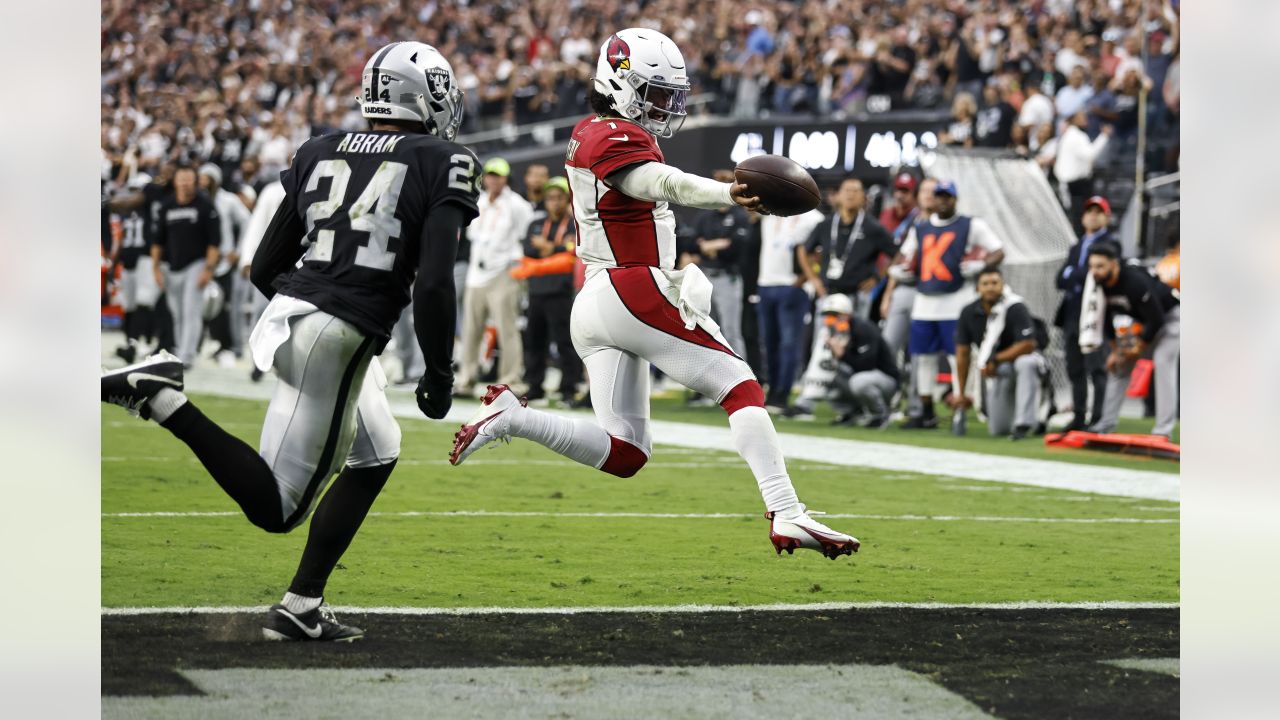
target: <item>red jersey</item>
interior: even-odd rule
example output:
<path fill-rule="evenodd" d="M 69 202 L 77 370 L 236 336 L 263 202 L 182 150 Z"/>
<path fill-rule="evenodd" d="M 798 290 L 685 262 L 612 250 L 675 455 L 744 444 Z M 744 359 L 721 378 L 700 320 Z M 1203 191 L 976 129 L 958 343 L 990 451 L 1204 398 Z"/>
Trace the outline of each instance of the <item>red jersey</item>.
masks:
<path fill-rule="evenodd" d="M 604 180 L 611 173 L 631 165 L 647 162 L 665 162 L 653 136 L 637 124 L 625 119 L 592 116 L 584 119 L 575 126 L 566 153 L 566 173 L 570 186 L 574 217 L 578 225 L 578 256 L 587 266 L 588 272 L 599 267 L 650 266 L 673 270 L 676 258 L 675 218 L 666 202 L 651 202 L 632 198 L 609 186 Z"/>

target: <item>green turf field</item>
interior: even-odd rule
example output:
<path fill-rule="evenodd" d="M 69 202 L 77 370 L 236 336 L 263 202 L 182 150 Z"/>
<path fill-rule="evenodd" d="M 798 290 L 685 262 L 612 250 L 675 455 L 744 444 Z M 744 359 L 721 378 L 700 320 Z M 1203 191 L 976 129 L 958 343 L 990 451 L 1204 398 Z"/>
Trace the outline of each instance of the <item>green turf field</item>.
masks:
<path fill-rule="evenodd" d="M 913 474 L 868 471 L 804 462 L 792 463 L 792 476 L 803 499 L 816 509 L 880 517 L 829 521 L 863 540 L 861 553 L 832 562 L 813 552 L 774 556 L 754 479 L 735 453 L 660 447 L 638 477 L 621 480 L 572 463 L 527 442 L 480 453 L 458 469 L 445 460 L 455 425 L 402 419 L 404 449 L 397 472 L 331 582 L 328 597 L 337 604 L 365 606 L 567 606 L 895 601 L 971 602 L 1124 600 L 1178 601 L 1178 533 L 1177 504 Z M 105 405 L 102 412 L 102 601 L 104 606 L 256 605 L 276 602 L 290 578 L 307 530 L 283 536 L 267 535 L 238 516 L 121 517 L 117 513 L 228 512 L 237 510 L 183 445 L 160 428 Z M 205 413 L 255 446 L 264 409 L 262 402 L 196 396 Z M 564 517 L 563 513 L 743 514 L 726 518 Z M 456 511 L 521 512 L 530 516 L 404 516 L 396 513 Z M 703 414 L 658 407 L 655 416 L 696 422 Z M 826 426 L 781 423 L 783 432 L 817 432 Z M 1161 520 L 1166 522 L 1065 522 L 1060 520 Z M 1129 461 L 1144 469 L 1159 469 L 1157 462 Z M 941 442 L 942 431 L 921 444 Z"/>

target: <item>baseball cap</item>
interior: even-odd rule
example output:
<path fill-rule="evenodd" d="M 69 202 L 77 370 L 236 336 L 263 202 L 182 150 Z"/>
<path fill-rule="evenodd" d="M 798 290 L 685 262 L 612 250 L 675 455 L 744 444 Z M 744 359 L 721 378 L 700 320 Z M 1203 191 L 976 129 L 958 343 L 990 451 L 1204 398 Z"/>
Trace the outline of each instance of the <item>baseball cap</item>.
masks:
<path fill-rule="evenodd" d="M 483 168 L 484 174 L 492 174 L 504 177 L 510 176 L 510 165 L 504 158 L 493 158 L 485 162 Z"/>
<path fill-rule="evenodd" d="M 943 180 L 939 179 L 934 190 L 934 195 L 942 194 L 946 194 L 954 197 L 958 197 L 955 181 L 948 179 Z"/>
<path fill-rule="evenodd" d="M 566 193 L 569 193 L 569 185 L 567 179 L 563 176 L 557 176 L 549 179 L 543 186 L 543 191 L 545 192 L 551 189 L 559 189 Z"/>
<path fill-rule="evenodd" d="M 209 176 L 213 178 L 216 186 L 221 186 L 222 180 L 222 172 L 218 165 L 211 163 L 205 163 L 198 168 L 198 175 L 203 176 Z"/>
<path fill-rule="evenodd" d="M 1098 206 L 1106 215 L 1110 216 L 1112 212 L 1110 205 L 1106 198 L 1096 195 L 1089 198 L 1084 205 L 1084 210 L 1086 211 L 1092 206 Z"/>
<path fill-rule="evenodd" d="M 1122 254 L 1121 248 L 1116 243 L 1106 240 L 1101 240 L 1090 244 L 1087 255 L 1099 255 L 1113 259 L 1119 259 Z"/>
<path fill-rule="evenodd" d="M 854 312 L 854 308 L 851 298 L 844 294 L 831 294 L 820 300 L 818 305 L 820 314 L 839 314 L 852 315 Z"/>
<path fill-rule="evenodd" d="M 915 177 L 909 173 L 903 172 L 897 175 L 892 186 L 896 189 L 903 189 L 914 192 L 917 186 L 917 182 Z"/>

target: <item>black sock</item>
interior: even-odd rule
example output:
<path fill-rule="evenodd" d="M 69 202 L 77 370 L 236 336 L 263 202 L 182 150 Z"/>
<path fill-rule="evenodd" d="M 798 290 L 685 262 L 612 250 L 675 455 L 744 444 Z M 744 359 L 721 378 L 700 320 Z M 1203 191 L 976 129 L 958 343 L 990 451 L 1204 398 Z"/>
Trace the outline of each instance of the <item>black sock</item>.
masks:
<path fill-rule="evenodd" d="M 922 416 L 923 419 L 931 419 L 935 417 L 934 402 L 932 396 L 922 396 L 921 400 Z"/>
<path fill-rule="evenodd" d="M 136 339 L 137 335 L 137 322 L 136 311 L 125 311 L 122 318 L 121 328 L 124 332 L 127 343 Z"/>
<path fill-rule="evenodd" d="M 330 574 L 348 547 L 396 464 L 394 460 L 389 464 L 367 468 L 344 468 L 317 506 L 312 517 L 307 541 L 297 570 L 288 592 L 308 597 L 321 597 Z"/>
<path fill-rule="evenodd" d="M 161 425 L 188 445 L 221 488 L 239 505 L 247 517 L 253 524 L 270 532 L 285 532 L 277 482 L 273 473 L 264 459 L 249 445 L 228 433 L 201 413 L 189 400 L 179 407 Z"/>
<path fill-rule="evenodd" d="M 152 330 L 152 319 L 153 309 L 149 307 L 140 307 L 133 313 L 134 317 L 133 325 L 134 337 L 138 338 L 140 341 L 144 340 L 149 343 L 152 341 L 154 334 Z"/>

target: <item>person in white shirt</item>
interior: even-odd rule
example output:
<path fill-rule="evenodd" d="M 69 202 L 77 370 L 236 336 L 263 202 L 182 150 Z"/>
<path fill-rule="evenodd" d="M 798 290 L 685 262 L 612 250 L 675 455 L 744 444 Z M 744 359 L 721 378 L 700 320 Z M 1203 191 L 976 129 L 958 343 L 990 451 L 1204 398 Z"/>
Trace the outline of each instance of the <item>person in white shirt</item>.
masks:
<path fill-rule="evenodd" d="M 1086 78 L 1084 67 L 1077 66 L 1069 73 L 1067 85 L 1059 89 L 1055 98 L 1055 107 L 1060 120 L 1066 120 L 1079 111 L 1085 109 L 1087 101 L 1093 96 L 1094 92 L 1093 88 L 1085 82 Z"/>
<path fill-rule="evenodd" d="M 810 300 L 803 288 L 804 278 L 796 269 L 796 247 L 802 245 L 825 216 L 813 210 L 797 216 L 783 217 L 767 215 L 761 219 L 761 248 L 758 281 L 759 302 L 757 308 L 760 334 L 768 370 L 766 409 L 779 414 L 788 406 L 792 386 L 800 370 L 805 314 L 809 311 Z"/>
<path fill-rule="evenodd" d="M 519 283 L 509 274 L 523 256 L 523 235 L 532 219 L 533 206 L 508 187 L 509 163 L 501 158 L 493 158 L 484 164 L 485 192 L 479 198 L 479 216 L 466 228 L 471 247 L 463 303 L 462 353 L 460 372 L 456 381 L 455 394 L 467 396 L 478 377 L 479 357 L 484 338 L 486 319 L 491 318 L 496 327 L 501 354 L 497 381 L 523 393 L 523 347 L 519 327 Z"/>
<path fill-rule="evenodd" d="M 221 259 L 214 272 L 214 278 L 228 299 L 234 298 L 237 274 L 232 271 L 239 265 L 238 247 L 240 235 L 249 224 L 252 214 L 239 195 L 222 188 L 222 171 L 216 164 L 206 163 L 199 168 L 200 181 L 211 198 L 221 218 Z M 222 346 L 218 352 L 219 362 L 228 363 L 241 354 L 246 336 L 242 333 L 243 324 L 237 321 L 237 308 L 233 302 L 228 302 L 225 318 L 221 315 L 210 323 L 210 333 Z M 230 351 L 232 356 L 225 355 L 224 351 Z"/>
<path fill-rule="evenodd" d="M 237 311 L 232 322 L 241 322 L 238 332 L 242 338 L 247 338 L 266 308 L 269 299 L 250 282 L 251 266 L 255 253 L 271 221 L 285 197 L 285 191 L 281 182 L 277 180 L 262 188 L 255 198 L 255 203 L 248 223 L 241 234 L 238 249 L 239 263 L 236 281 L 233 285 L 231 304 L 233 308 L 244 309 L 244 313 Z M 251 380 L 259 381 L 265 374 L 255 366 L 251 370 Z"/>
<path fill-rule="evenodd" d="M 909 230 L 900 250 L 899 260 L 890 270 L 899 281 L 916 278 L 916 296 L 912 307 L 909 345 L 917 378 L 917 387 L 921 402 L 921 415 L 911 418 L 903 427 L 909 429 L 932 429 L 939 425 L 934 412 L 934 392 L 938 370 L 938 354 L 946 353 L 954 368 L 956 349 L 955 340 L 957 321 L 963 308 L 976 297 L 973 280 L 983 268 L 997 265 L 1004 259 L 1003 243 L 982 219 L 956 213 L 957 188 L 953 180 L 940 180 L 934 190 L 933 214 L 927 219 L 916 222 Z"/>
<path fill-rule="evenodd" d="M 1039 143 L 1037 139 L 1039 128 L 1044 125 L 1053 123 L 1055 116 L 1054 102 L 1044 95 L 1040 86 L 1033 83 L 1029 83 L 1024 86 L 1025 97 L 1016 122 L 1027 130 L 1027 136 L 1031 141 L 1030 145 L 1032 150 L 1038 149 Z"/>
<path fill-rule="evenodd" d="M 1101 132 L 1096 139 L 1091 140 L 1085 130 L 1088 121 L 1086 111 L 1082 108 L 1069 117 L 1067 125 L 1058 140 L 1053 168 L 1059 184 L 1060 197 L 1068 211 L 1069 217 L 1077 219 L 1083 215 L 1084 201 L 1093 194 L 1091 181 L 1095 161 L 1106 146 L 1114 130 L 1111 125 L 1104 125 Z"/>

